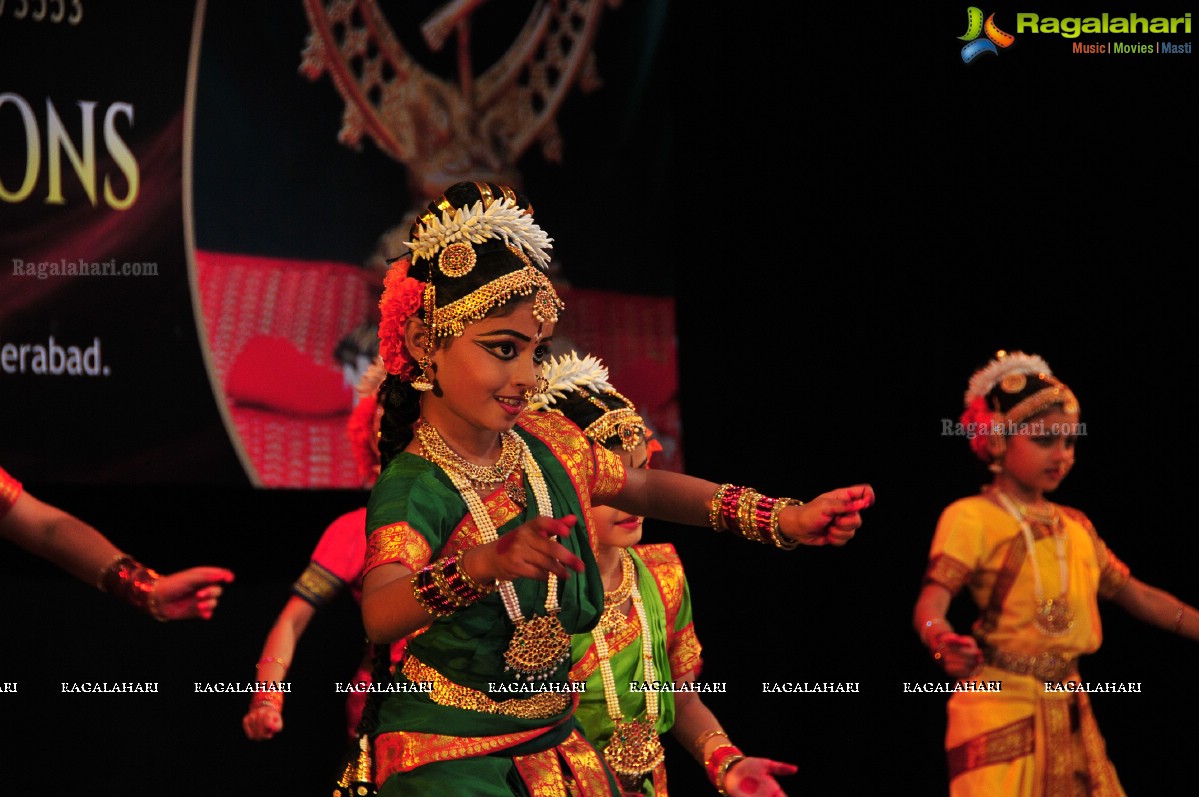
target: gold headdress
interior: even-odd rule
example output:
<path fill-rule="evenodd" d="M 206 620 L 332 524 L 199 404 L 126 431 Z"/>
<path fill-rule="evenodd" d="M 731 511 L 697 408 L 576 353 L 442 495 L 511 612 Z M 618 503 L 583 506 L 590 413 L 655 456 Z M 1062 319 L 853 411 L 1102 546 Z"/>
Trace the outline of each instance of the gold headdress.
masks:
<path fill-rule="evenodd" d="M 459 208 L 444 195 L 431 210 L 417 218 L 413 226 L 413 240 L 405 243 L 412 251 L 413 262 L 426 261 L 430 275 L 425 281 L 422 303 L 424 319 L 435 336 L 461 335 L 467 323 L 479 320 L 494 308 L 505 303 L 514 296 L 534 295 L 533 316 L 542 323 L 555 323 L 564 305 L 544 271 L 549 266 L 552 240 L 533 220 L 531 207 L 520 207 L 517 196 L 511 187 L 471 183 L 477 190 L 480 198 Z M 439 307 L 437 283 L 446 289 L 448 281 L 466 278 L 473 273 L 483 283 Z M 490 279 L 488 271 L 502 272 Z M 512 257 L 521 265 L 513 270 Z M 436 277 L 435 268 L 446 278 Z"/>
<path fill-rule="evenodd" d="M 550 358 L 542 372 L 548 383 L 547 389 L 531 398 L 529 409 L 561 412 L 582 427 L 584 435 L 596 442 L 603 444 L 615 437 L 625 450 L 631 450 L 652 435 L 632 402 L 613 388 L 608 381 L 608 370 L 598 358 L 588 355 L 581 358 L 573 351 L 558 358 Z M 617 402 L 623 406 L 611 406 Z M 594 417 L 598 408 L 599 416 Z"/>

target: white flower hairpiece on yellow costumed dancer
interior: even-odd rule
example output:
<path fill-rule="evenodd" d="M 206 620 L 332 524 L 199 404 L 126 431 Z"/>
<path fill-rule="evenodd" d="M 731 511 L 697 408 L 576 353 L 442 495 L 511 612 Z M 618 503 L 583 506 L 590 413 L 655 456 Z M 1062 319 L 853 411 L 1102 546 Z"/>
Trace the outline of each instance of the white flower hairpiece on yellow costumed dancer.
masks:
<path fill-rule="evenodd" d="M 418 223 L 418 231 L 415 241 L 406 242 L 416 257 L 431 260 L 438 251 L 458 242 L 481 244 L 489 239 L 501 238 L 507 246 L 517 245 L 543 269 L 548 269 L 550 260 L 548 250 L 552 248 L 552 239 L 539 227 L 531 216 L 511 199 L 504 197 L 487 203 L 479 200 L 469 207 L 443 210 L 440 218 L 434 215 L 423 217 Z"/>
<path fill-rule="evenodd" d="M 964 397 L 965 408 L 960 420 L 963 426 L 972 431 L 968 441 L 975 454 L 998 473 L 998 461 L 1006 449 L 1005 437 L 1011 424 L 1017 424 L 1055 404 L 1068 414 L 1078 416 L 1079 410 L 1078 401 L 1070 388 L 1056 378 L 1044 358 L 1018 351 L 1009 353 L 1001 349 L 994 359 L 972 376 Z"/>
<path fill-rule="evenodd" d="M 1000 350 L 992 361 L 972 375 L 963 402 L 968 405 L 977 398 L 986 398 L 997 384 L 1003 383 L 1009 393 L 1017 392 L 1023 388 L 1025 380 L 1018 378 L 1027 375 L 1039 375 L 1052 376 L 1052 372 L 1047 362 L 1038 355 L 1031 355 L 1020 351 L 1008 352 Z"/>

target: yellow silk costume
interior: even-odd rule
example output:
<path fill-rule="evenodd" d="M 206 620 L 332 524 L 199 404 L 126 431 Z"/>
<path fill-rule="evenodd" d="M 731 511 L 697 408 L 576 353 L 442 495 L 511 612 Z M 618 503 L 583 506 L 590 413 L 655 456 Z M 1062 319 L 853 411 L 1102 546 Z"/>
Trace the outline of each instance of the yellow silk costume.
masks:
<path fill-rule="evenodd" d="M 970 679 L 1003 683 L 1000 692 L 957 692 L 948 700 L 946 741 L 951 797 L 1076 797 L 1125 797 L 1096 724 L 1086 692 L 1048 691 L 1045 683 L 1079 682 L 1077 659 L 1098 649 L 1103 639 L 1097 598 L 1114 596 L 1129 580 L 1129 569 L 1108 550 L 1083 512 L 1059 505 L 1068 574 L 1065 594 L 1074 622 L 1059 635 L 1048 635 L 1035 624 L 1035 579 L 1020 526 L 1013 516 L 985 494 L 958 500 L 943 511 L 933 539 L 925 581 L 941 584 L 953 595 L 966 586 L 980 612 L 972 631 L 987 661 Z M 1032 523 L 1035 556 L 1046 597 L 1057 598 L 1064 592 L 1055 543 L 1049 525 Z"/>

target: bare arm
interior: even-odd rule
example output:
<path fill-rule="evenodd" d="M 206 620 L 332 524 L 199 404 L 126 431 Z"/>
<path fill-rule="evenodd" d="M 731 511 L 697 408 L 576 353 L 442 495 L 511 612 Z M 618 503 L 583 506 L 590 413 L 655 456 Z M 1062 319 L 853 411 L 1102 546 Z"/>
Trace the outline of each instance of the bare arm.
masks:
<path fill-rule="evenodd" d="M 974 672 L 982 662 L 982 655 L 973 636 L 957 634 L 945 617 L 953 597 L 947 588 L 940 584 L 929 582 L 924 585 L 917 599 L 913 613 L 913 622 L 916 633 L 948 675 L 955 678 L 964 678 Z"/>
<path fill-rule="evenodd" d="M 82 581 L 95 586 L 101 572 L 122 552 L 94 527 L 58 508 L 43 502 L 24 491 L 5 517 L 0 518 L 0 535 L 26 550 L 55 564 Z"/>
<path fill-rule="evenodd" d="M 1111 600 L 1117 604 L 1139 620 L 1167 631 L 1179 634 L 1189 639 L 1199 641 L 1199 612 L 1171 594 L 1132 577 Z"/>
<path fill-rule="evenodd" d="M 676 720 L 671 732 L 683 747 L 689 750 L 702 767 L 717 748 L 731 743 L 730 738 L 721 731 L 720 723 L 696 692 L 677 692 L 675 696 Z M 736 797 L 762 797 L 771 795 L 781 797 L 785 794 L 773 776 L 794 774 L 798 768 L 794 765 L 763 758 L 747 757 L 733 765 L 726 773 L 724 783 L 727 793 Z M 689 683 L 695 681 L 695 674 L 691 673 L 682 678 L 676 679 L 676 683 Z"/>
<path fill-rule="evenodd" d="M 121 551 L 92 525 L 23 491 L 7 514 L 0 518 L 0 535 L 26 550 L 53 563 L 83 582 L 99 587 L 101 573 L 122 555 Z M 232 582 L 235 575 L 227 569 L 214 567 L 195 567 L 158 578 L 152 590 L 154 614 L 160 621 L 197 618 L 210 619 L 222 591 L 221 584 Z"/>
<path fill-rule="evenodd" d="M 313 605 L 293 595 L 284 606 L 267 636 L 256 667 L 256 681 L 281 682 L 285 678 L 293 658 L 297 644 L 316 611 Z M 268 740 L 284 728 L 280 707 L 270 702 L 253 701 L 243 720 L 243 728 L 248 738 L 255 740 Z"/>
<path fill-rule="evenodd" d="M 638 515 L 690 526 L 710 527 L 713 499 L 720 485 L 700 478 L 664 470 L 634 469 L 626 471 L 626 481 L 621 491 L 607 502 L 611 506 Z M 860 512 L 874 503 L 874 492 L 870 485 L 856 485 L 824 493 L 805 503 L 786 506 L 778 515 L 779 531 L 790 540 L 809 545 L 843 545 L 851 539 L 862 522 Z"/>

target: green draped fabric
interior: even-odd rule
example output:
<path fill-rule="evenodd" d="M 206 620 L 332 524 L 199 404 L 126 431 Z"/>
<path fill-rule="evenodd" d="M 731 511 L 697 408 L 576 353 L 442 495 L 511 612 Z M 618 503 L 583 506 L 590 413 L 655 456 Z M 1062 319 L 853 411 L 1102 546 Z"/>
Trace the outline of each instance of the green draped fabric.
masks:
<path fill-rule="evenodd" d="M 640 636 L 610 658 L 622 714 L 626 720 L 640 719 L 646 716 L 646 692 L 629 690 L 629 683 L 648 681 L 672 682 L 674 678 L 668 653 L 668 640 L 678 631 L 693 622 L 689 593 L 685 590 L 680 608 L 668 633 L 666 608 L 656 580 L 634 548 L 629 548 L 636 570 L 637 585 L 640 592 L 651 634 L 655 674 L 645 674 L 642 662 L 642 642 Z M 588 739 L 601 750 L 605 748 L 614 730 L 614 722 L 609 715 L 600 667 L 596 668 L 587 679 L 585 692 L 581 694 L 576 717 Z M 675 698 L 673 692 L 659 692 L 659 715 L 655 726 L 660 736 L 673 728 L 675 718 Z M 572 637 L 572 660 L 579 661 L 594 644 L 591 632 Z M 643 793 L 652 797 L 655 791 L 648 777 Z"/>
<path fill-rule="evenodd" d="M 427 694 L 398 692 L 385 695 L 375 733 L 402 731 L 468 737 L 491 736 L 540 728 L 550 729 L 533 740 L 497 755 L 427 765 L 389 779 L 381 794 L 437 794 L 452 794 L 505 795 L 522 792 L 509 757 L 541 751 L 556 745 L 577 726 L 573 719 L 562 720 L 572 712 L 570 706 L 560 715 L 542 719 L 525 719 L 485 713 L 435 704 Z M 439 618 L 408 642 L 407 652 L 457 684 L 487 693 L 491 684 L 518 682 L 511 672 L 505 672 L 503 657 L 514 629 L 496 592 L 446 618 Z M 467 513 L 465 502 L 445 473 L 426 459 L 404 452 L 394 458 L 380 476 L 370 496 L 366 529 L 370 531 L 403 521 L 427 540 L 435 560 Z M 580 519 L 570 534 L 559 541 L 584 562 L 585 570 L 558 584 L 560 619 L 568 634 L 585 632 L 595 625 L 603 604 L 603 586 L 583 520 L 585 513 L 576 489 L 587 490 L 587 484 L 575 485 L 566 469 L 547 445 L 518 426 L 516 431 L 526 441 L 546 480 L 556 518 L 573 513 Z M 524 616 L 545 614 L 546 582 L 518 578 L 514 583 Z M 522 509 L 503 497 L 512 517 L 497 527 L 501 536 L 539 515 L 536 502 L 526 480 L 529 507 Z M 567 683 L 570 661 L 565 661 L 545 682 Z M 522 699 L 510 693 L 491 693 L 493 700 Z M 469 792 L 462 791 L 459 778 L 472 780 Z M 402 673 L 396 672 L 396 683 L 408 682 Z"/>

